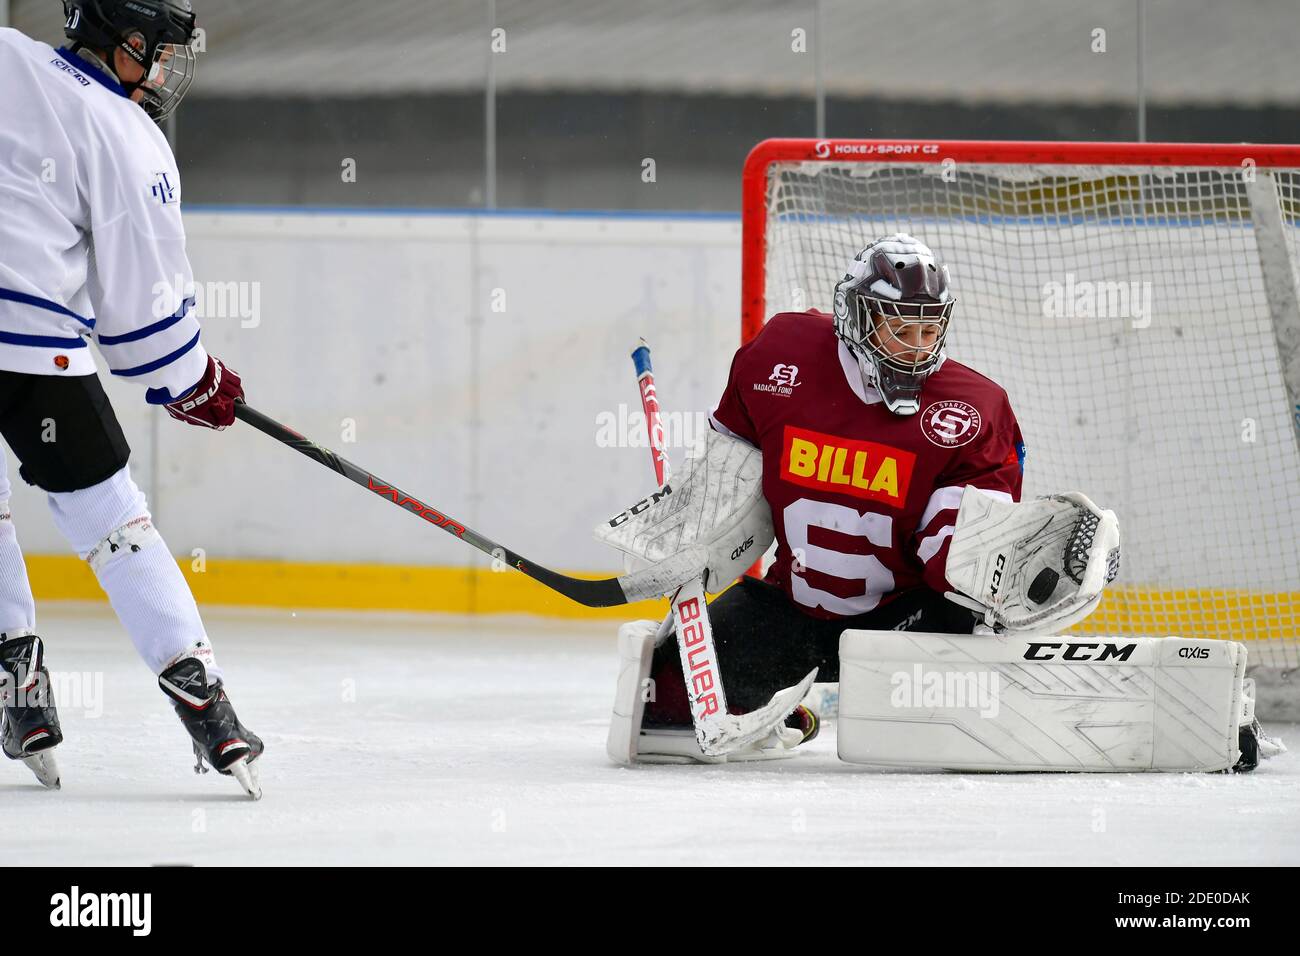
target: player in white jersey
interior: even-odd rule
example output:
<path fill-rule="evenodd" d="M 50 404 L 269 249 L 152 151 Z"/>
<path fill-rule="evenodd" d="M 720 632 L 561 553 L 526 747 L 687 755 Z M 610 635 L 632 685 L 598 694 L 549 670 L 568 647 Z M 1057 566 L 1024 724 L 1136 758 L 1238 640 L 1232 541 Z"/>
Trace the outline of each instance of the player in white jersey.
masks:
<path fill-rule="evenodd" d="M 0 431 L 20 463 L 19 476 L 46 491 L 56 525 L 96 575 L 140 655 L 155 674 L 193 740 L 198 772 L 206 762 L 260 797 L 253 762 L 263 751 L 263 742 L 241 725 L 223 689 L 223 681 L 191 591 L 156 528 L 128 467 L 129 447 L 96 374 L 88 345 L 93 342 L 113 374 L 146 387 L 145 400 L 190 423 L 220 430 L 234 421 L 234 403 L 244 397 L 239 376 L 205 351 L 200 338 L 180 210 L 180 180 L 172 150 L 156 124 L 176 108 L 193 79 L 195 15 L 188 0 L 65 0 L 66 32 L 73 44 L 57 50 L 11 29 L 0 29 L 0 337 Z M 8 468 L 0 453 L 0 692 L 3 696 L 3 749 L 9 757 L 23 760 L 48 787 L 60 782 L 50 750 L 62 740 L 25 567 L 9 512 Z"/>

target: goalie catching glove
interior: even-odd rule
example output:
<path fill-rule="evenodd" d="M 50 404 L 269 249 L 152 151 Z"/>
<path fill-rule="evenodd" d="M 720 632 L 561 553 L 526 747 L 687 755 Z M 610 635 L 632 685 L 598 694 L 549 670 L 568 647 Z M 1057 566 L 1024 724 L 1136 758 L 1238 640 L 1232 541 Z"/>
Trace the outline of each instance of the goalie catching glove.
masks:
<path fill-rule="evenodd" d="M 707 433 L 704 453 L 688 461 L 680 480 L 667 483 L 651 495 L 595 528 L 595 538 L 618 549 L 644 565 L 638 574 L 656 577 L 659 593 L 668 595 L 684 584 L 704 576 L 706 591 L 717 594 L 736 580 L 768 547 L 775 537 L 771 513 L 762 493 L 762 453 L 746 443 L 711 430 Z"/>
<path fill-rule="evenodd" d="M 1087 617 L 1097 607 L 1104 589 L 1118 574 L 1120 541 L 1119 525 L 1115 512 L 1100 509 L 1082 493 L 1074 492 L 1049 496 L 1022 503 L 1006 503 L 969 486 L 964 490 L 946 565 L 946 577 L 957 593 L 946 594 L 949 599 L 984 614 L 986 624 L 1013 633 L 1054 633 Z"/>

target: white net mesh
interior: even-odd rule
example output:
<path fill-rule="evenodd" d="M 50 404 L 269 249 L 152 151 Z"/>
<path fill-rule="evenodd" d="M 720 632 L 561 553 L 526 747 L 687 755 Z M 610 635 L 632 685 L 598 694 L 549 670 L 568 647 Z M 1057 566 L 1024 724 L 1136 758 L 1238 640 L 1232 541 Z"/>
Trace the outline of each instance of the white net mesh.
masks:
<path fill-rule="evenodd" d="M 1240 168 L 911 164 L 835 160 L 771 164 L 768 174 L 764 317 L 785 309 L 829 308 L 832 290 L 852 256 L 873 237 L 898 230 L 915 234 L 949 265 L 957 298 L 947 353 L 1005 386 L 1020 420 L 1027 444 L 1025 495 L 1078 489 L 1119 514 L 1125 543 L 1121 575 L 1102 608 L 1080 628 L 1090 632 L 1168 634 L 1250 640 L 1252 661 L 1295 668 L 1300 620 L 1300 457 L 1260 260 L 1260 244 L 1273 241 L 1285 259 L 1294 296 L 1300 215 L 1300 171 L 1256 171 L 1273 203 L 1281 198 L 1282 226 L 1265 236 L 1252 209 L 1250 187 Z"/>

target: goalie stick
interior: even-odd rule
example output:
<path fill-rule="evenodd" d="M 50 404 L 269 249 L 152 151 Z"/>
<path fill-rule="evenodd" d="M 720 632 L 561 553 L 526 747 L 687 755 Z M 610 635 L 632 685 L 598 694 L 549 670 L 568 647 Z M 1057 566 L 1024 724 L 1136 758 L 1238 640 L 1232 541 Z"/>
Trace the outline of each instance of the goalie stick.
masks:
<path fill-rule="evenodd" d="M 733 752 L 768 735 L 776 722 L 788 715 L 805 696 L 816 674 L 816 668 L 798 685 L 778 692 L 767 705 L 751 713 L 736 715 L 729 714 L 710 621 L 703 578 L 698 578 L 677 589 L 670 599 L 671 610 L 660 628 L 658 638 L 662 638 L 673 628 L 676 632 L 684 682 L 686 686 L 697 743 L 706 756 L 720 756 Z M 631 353 L 637 376 L 656 478 L 661 488 L 668 482 L 668 457 L 648 344 L 643 337 Z"/>
<path fill-rule="evenodd" d="M 691 712 L 698 742 L 705 753 L 712 753 L 708 748 L 713 742 L 716 717 L 727 714 L 727 702 L 718 667 L 703 579 L 699 578 L 681 586 L 670 598 L 670 611 L 660 629 L 660 638 L 671 628 L 676 630 L 684 681 L 691 704 Z M 662 423 L 649 346 L 642 337 L 631 353 L 639 388 L 657 483 L 661 487 L 667 483 L 669 466 L 664 429 Z"/>
<path fill-rule="evenodd" d="M 665 593 L 656 574 L 633 573 L 615 578 L 591 580 L 567 576 L 530 561 L 475 531 L 445 513 L 438 510 L 242 402 L 237 402 L 235 416 L 252 427 L 298 451 L 309 458 L 456 537 L 482 552 L 505 563 L 569 599 L 588 607 L 611 607 L 645 599 L 660 597 Z"/>

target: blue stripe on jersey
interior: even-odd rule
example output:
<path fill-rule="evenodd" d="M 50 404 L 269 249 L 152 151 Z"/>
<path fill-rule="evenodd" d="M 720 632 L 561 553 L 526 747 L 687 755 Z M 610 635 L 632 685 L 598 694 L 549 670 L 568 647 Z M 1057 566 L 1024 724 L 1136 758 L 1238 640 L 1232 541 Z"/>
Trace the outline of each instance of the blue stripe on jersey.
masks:
<path fill-rule="evenodd" d="M 51 300 L 3 288 L 0 288 L 0 300 L 10 301 L 31 306 L 64 315 L 75 319 L 87 327 L 93 329 L 96 320 L 86 318 Z"/>
<path fill-rule="evenodd" d="M 68 338 L 62 337 L 30 335 L 0 331 L 0 343 L 47 348 L 74 349 L 87 347 L 86 341 L 79 337 Z"/>
<path fill-rule="evenodd" d="M 55 51 L 81 74 L 123 97 L 130 98 L 124 88 L 116 79 L 109 76 L 102 70 L 96 67 L 85 59 L 65 47 L 59 47 Z"/>
<path fill-rule="evenodd" d="M 162 388 L 151 388 L 146 391 L 146 403 L 153 405 L 165 405 L 179 400 L 197 389 L 197 385 L 180 395 L 174 396 L 166 389 Z"/>
<path fill-rule="evenodd" d="M 149 363 L 124 370 L 111 370 L 111 374 L 116 376 L 131 377 L 142 375 L 164 367 L 178 359 L 196 346 L 199 341 L 200 333 L 196 333 L 188 343 L 169 354 Z"/>
<path fill-rule="evenodd" d="M 185 318 L 189 311 L 194 305 L 196 300 L 192 297 L 188 297 L 182 304 L 176 313 L 149 326 L 121 335 L 113 336 L 101 335 L 96 338 L 100 345 L 117 345 L 141 340 L 170 328 Z"/>

